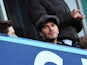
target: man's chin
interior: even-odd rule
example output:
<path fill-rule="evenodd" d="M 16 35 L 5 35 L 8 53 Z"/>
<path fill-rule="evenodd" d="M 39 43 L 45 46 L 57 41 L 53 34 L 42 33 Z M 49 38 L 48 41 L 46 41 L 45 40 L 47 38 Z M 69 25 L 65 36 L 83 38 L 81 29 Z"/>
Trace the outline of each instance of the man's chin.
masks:
<path fill-rule="evenodd" d="M 55 40 L 55 38 L 47 38 L 47 40 L 51 41 Z"/>
<path fill-rule="evenodd" d="M 51 36 L 49 36 L 48 39 L 55 39 L 57 37 Z"/>

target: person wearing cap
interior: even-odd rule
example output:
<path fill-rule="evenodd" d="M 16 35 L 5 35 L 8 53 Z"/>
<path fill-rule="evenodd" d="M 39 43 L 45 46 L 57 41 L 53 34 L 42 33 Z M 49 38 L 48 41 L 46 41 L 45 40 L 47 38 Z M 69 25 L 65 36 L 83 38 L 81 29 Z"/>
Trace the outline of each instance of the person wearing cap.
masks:
<path fill-rule="evenodd" d="M 58 41 L 57 37 L 58 39 L 59 29 L 59 19 L 55 16 L 51 15 L 53 16 L 47 15 L 43 16 L 42 16 L 39 21 L 37 21 L 36 25 L 40 35 L 43 41 L 48 42 L 50 42 L 55 44 L 68 45 L 66 44 L 65 44 L 60 41 Z"/>
<path fill-rule="evenodd" d="M 78 34 L 82 29 L 83 25 L 82 24 L 82 19 L 85 17 L 81 14 L 80 10 L 76 10 L 70 11 L 70 10 L 67 4 L 64 0 L 30 0 L 28 6 L 28 11 L 29 17 L 32 23 L 35 24 L 36 24 L 37 21 L 44 15 L 53 15 L 57 16 L 58 19 L 59 17 L 60 23 L 59 25 L 60 31 L 58 38 L 61 40 L 64 39 L 71 39 L 69 40 L 73 41 L 73 45 L 75 42 L 78 42 Z"/>
<path fill-rule="evenodd" d="M 17 37 L 17 34 L 16 36 L 15 31 L 12 24 L 12 21 L 10 20 L 4 21 L 6 20 L 0 20 L 0 35 L 6 35 L 4 34 L 11 36 Z"/>

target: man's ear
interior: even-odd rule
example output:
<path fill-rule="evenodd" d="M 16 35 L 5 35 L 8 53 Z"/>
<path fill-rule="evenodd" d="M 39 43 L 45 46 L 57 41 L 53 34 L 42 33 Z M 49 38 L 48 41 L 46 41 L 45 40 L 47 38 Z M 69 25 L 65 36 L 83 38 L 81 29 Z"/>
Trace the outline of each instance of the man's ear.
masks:
<path fill-rule="evenodd" d="M 43 37 L 43 33 L 41 32 L 39 32 L 40 36 Z"/>

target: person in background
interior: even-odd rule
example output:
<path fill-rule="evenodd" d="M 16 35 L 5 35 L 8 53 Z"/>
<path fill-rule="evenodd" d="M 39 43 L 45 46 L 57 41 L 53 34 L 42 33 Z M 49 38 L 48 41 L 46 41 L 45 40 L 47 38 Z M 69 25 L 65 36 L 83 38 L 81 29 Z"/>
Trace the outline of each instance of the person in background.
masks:
<path fill-rule="evenodd" d="M 79 45 L 81 49 L 83 49 L 87 50 L 87 36 L 83 36 L 79 38 Z"/>
<path fill-rule="evenodd" d="M 37 21 L 36 26 L 40 35 L 42 39 L 42 41 L 49 42 L 54 44 L 58 44 L 70 46 L 66 44 L 61 40 L 58 40 L 59 28 L 59 20 L 56 16 L 52 15 L 45 15 L 43 16 Z"/>
<path fill-rule="evenodd" d="M 28 6 L 28 11 L 30 20 L 31 18 L 32 23 L 36 25 L 37 21 L 44 15 L 53 15 L 57 16 L 57 17 L 60 21 L 59 25 L 60 31 L 58 38 L 58 39 L 63 40 L 64 39 L 68 39 L 63 41 L 67 42 L 68 41 L 70 45 L 72 45 L 77 42 L 78 42 L 78 35 L 77 34 L 81 31 L 83 26 L 82 25 L 82 21 L 81 21 L 84 17 L 80 12 L 79 10 L 73 10 L 72 13 L 64 0 L 30 0 Z"/>
<path fill-rule="evenodd" d="M 4 21 L 6 20 L 0 20 L 0 33 L 3 33 L 8 35 L 11 36 L 17 37 L 17 34 L 16 36 L 15 31 L 12 24 L 12 21 L 10 20 Z"/>

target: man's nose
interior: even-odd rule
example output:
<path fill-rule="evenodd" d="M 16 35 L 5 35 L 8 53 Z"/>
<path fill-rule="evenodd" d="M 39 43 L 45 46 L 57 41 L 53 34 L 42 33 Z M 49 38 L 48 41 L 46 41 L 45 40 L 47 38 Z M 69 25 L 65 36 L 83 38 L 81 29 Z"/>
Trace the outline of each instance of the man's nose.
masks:
<path fill-rule="evenodd" d="M 52 32 L 53 28 L 54 27 L 49 27 L 49 31 L 50 29 Z"/>

